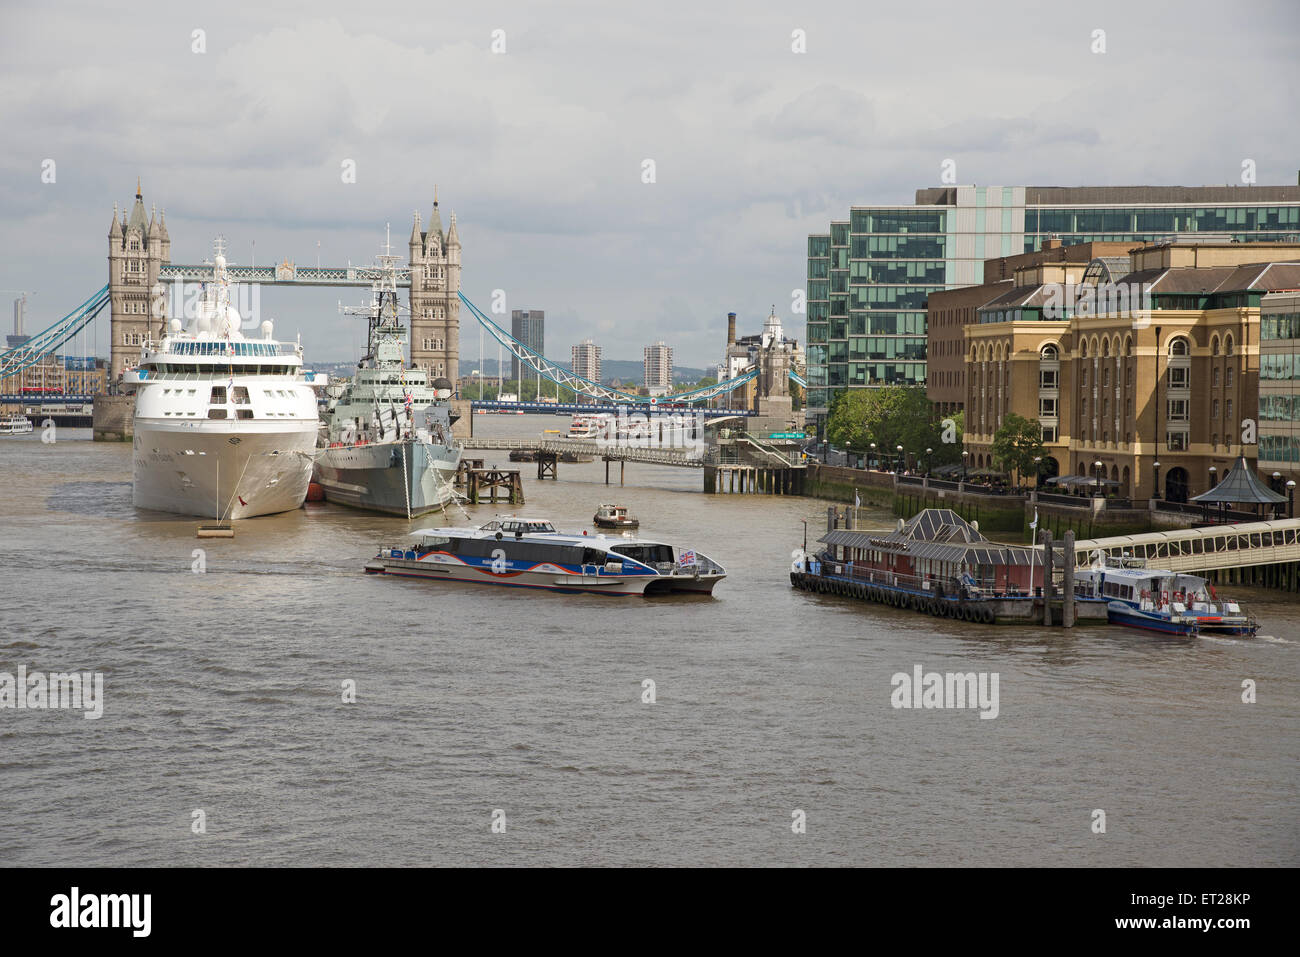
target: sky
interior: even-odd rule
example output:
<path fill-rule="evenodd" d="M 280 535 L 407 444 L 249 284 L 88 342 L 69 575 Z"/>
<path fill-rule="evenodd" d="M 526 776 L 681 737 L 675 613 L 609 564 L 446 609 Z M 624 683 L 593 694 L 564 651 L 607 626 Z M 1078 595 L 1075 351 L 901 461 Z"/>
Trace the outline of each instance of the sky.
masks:
<path fill-rule="evenodd" d="M 773 305 L 791 334 L 803 339 L 803 316 L 792 313 L 792 292 L 805 286 L 805 239 L 856 204 L 913 202 L 916 189 L 939 185 L 944 160 L 956 162 L 956 183 L 982 185 L 1210 185 L 1239 183 L 1244 159 L 1255 160 L 1258 184 L 1294 184 L 1300 167 L 1300 138 L 1291 101 L 1300 84 L 1300 2 L 971 3 L 755 2 L 383 3 L 136 4 L 126 12 L 98 3 L 0 2 L 0 301 L 30 292 L 28 333 L 52 323 L 107 282 L 107 233 L 114 203 L 131 203 L 139 176 L 146 204 L 165 209 L 174 262 L 200 262 L 223 233 L 232 263 L 295 261 L 329 265 L 372 262 L 389 224 L 403 254 L 416 209 L 427 222 L 436 183 L 445 228 L 454 210 L 463 246 L 463 292 L 484 310 L 500 288 L 508 307 L 546 310 L 546 354 L 567 361 L 571 344 L 591 336 L 611 359 L 640 359 L 643 346 L 662 338 L 682 365 L 704 366 L 721 360 L 728 311 L 737 311 L 740 334 L 754 334 Z M 362 290 L 265 290 L 260 303 L 282 339 L 300 333 L 308 360 L 354 360 L 365 331 L 337 308 L 363 302 Z M 475 366 L 479 335 L 462 308 L 462 367 Z M 99 355 L 107 355 L 107 314 L 96 332 Z"/>

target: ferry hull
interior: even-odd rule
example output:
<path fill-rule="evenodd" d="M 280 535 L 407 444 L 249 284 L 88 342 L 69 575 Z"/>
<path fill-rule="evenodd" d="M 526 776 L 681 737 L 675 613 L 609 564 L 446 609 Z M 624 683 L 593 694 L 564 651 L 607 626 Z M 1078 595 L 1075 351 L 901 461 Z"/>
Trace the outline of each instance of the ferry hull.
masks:
<path fill-rule="evenodd" d="M 455 497 L 453 482 L 460 459 L 460 449 L 407 441 L 320 449 L 315 466 L 315 480 L 323 487 L 327 501 L 386 514 L 405 516 L 409 513 L 412 517 L 444 509 Z"/>
<path fill-rule="evenodd" d="M 1193 637 L 1197 635 L 1200 625 L 1194 620 L 1180 619 L 1150 614 L 1112 604 L 1108 608 L 1108 618 L 1110 623 L 1155 632 L 1180 636 Z"/>
<path fill-rule="evenodd" d="M 316 429 L 316 422 L 304 423 L 295 431 L 205 431 L 200 429 L 176 431 L 137 417 L 133 443 L 133 502 L 136 507 L 209 518 L 241 519 L 297 509 L 304 501 L 310 476 Z"/>

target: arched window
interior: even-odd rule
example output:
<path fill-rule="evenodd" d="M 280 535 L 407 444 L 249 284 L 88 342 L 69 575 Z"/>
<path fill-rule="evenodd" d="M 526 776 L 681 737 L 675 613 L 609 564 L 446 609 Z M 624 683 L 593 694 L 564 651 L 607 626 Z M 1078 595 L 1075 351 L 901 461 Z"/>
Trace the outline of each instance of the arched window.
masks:
<path fill-rule="evenodd" d="M 1052 344 L 1045 345 L 1040 353 L 1040 358 L 1044 361 L 1059 361 L 1059 353 L 1057 347 Z"/>
<path fill-rule="evenodd" d="M 1234 355 L 1234 345 L 1232 335 L 1225 336 L 1224 347 L 1225 355 L 1230 357 Z"/>
<path fill-rule="evenodd" d="M 1219 355 L 1219 337 L 1216 335 L 1211 338 L 1211 353 L 1214 357 Z"/>
<path fill-rule="evenodd" d="M 1188 341 L 1182 337 L 1175 337 L 1170 341 L 1168 353 L 1171 357 L 1181 357 L 1188 356 L 1190 353 Z"/>

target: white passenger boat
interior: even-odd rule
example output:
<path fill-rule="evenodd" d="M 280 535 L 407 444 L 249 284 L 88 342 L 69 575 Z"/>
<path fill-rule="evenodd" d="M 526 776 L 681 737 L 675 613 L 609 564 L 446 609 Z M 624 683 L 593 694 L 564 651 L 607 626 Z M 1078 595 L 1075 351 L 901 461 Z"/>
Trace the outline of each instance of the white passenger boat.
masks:
<path fill-rule="evenodd" d="M 597 413 L 591 414 L 579 413 L 573 415 L 566 439 L 593 439 L 607 437 L 613 430 L 616 417 L 609 413 Z"/>
<path fill-rule="evenodd" d="M 495 520 L 478 528 L 460 527 L 428 528 L 415 532 L 415 543 L 382 547 L 377 556 L 364 567 L 367 573 L 575 593 L 588 593 L 624 596 L 649 596 L 680 592 L 709 594 L 726 573 L 722 566 L 693 549 L 631 537 L 615 537 L 560 534 L 549 520 L 513 518 Z"/>
<path fill-rule="evenodd" d="M 133 449 L 133 501 L 137 507 L 229 520 L 282 512 L 302 505 L 310 478 L 318 425 L 317 398 L 303 374 L 301 345 L 275 341 L 270 320 L 260 323 L 261 339 L 248 339 L 241 333 L 241 316 L 230 303 L 227 263 L 218 239 L 213 277 L 187 324 L 173 317 L 161 342 L 145 341 L 138 367 L 123 376 L 123 389 L 136 394 Z"/>
<path fill-rule="evenodd" d="M 34 427 L 30 419 L 20 413 L 16 413 L 0 416 L 0 436 L 7 435 L 19 435 L 32 433 Z"/>

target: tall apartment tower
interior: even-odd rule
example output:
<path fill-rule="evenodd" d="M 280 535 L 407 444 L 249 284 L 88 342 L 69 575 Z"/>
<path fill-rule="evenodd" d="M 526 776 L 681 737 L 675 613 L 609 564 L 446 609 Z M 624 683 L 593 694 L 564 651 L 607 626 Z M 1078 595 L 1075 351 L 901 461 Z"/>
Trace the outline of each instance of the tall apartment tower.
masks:
<path fill-rule="evenodd" d="M 544 355 L 544 310 L 512 310 L 511 335 L 516 339 L 536 352 Z M 521 361 L 516 357 L 512 357 L 512 379 L 518 383 L 522 377 Z"/>
<path fill-rule="evenodd" d="M 593 340 L 589 338 L 571 348 L 571 366 L 574 374 L 597 383 L 601 382 L 601 348 L 594 344 Z"/>
<path fill-rule="evenodd" d="M 667 393 L 670 389 L 672 382 L 672 349 L 666 346 L 662 340 L 644 348 L 644 384 L 651 395 Z"/>
<path fill-rule="evenodd" d="M 461 277 L 461 245 L 457 229 L 455 212 L 451 213 L 449 229 L 444 236 L 435 188 L 435 196 L 427 231 L 422 231 L 420 214 L 416 213 L 409 243 L 411 276 L 410 295 L 411 330 L 411 365 L 426 369 L 431 376 L 444 376 L 454 383 L 458 376 L 459 340 L 459 293 Z"/>
<path fill-rule="evenodd" d="M 170 262 L 170 242 L 163 215 L 154 210 L 147 219 L 139 181 L 134 204 L 129 215 L 123 210 L 120 219 L 116 203 L 108 236 L 109 284 L 111 312 L 110 334 L 111 344 L 109 380 L 115 383 L 123 372 L 138 365 L 140 345 L 149 336 L 160 337 L 166 321 L 166 298 L 159 283 L 161 266 Z"/>

